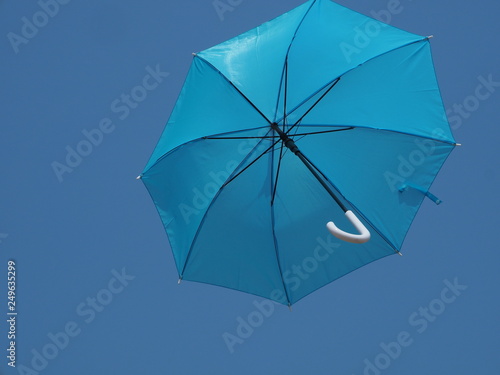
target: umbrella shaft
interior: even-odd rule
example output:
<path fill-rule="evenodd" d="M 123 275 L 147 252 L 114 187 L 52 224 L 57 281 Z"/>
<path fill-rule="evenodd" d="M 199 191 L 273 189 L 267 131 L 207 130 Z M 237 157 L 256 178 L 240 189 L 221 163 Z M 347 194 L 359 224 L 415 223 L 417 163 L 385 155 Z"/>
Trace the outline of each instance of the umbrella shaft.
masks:
<path fill-rule="evenodd" d="M 330 195 L 344 212 L 347 212 L 348 210 L 344 204 L 343 204 L 330 187 L 325 180 L 325 178 L 320 175 L 314 167 L 305 157 L 299 150 L 297 153 L 295 153 L 304 164 L 311 172 L 321 184 Z"/>
<path fill-rule="evenodd" d="M 348 210 L 342 202 L 337 196 L 329 185 L 326 180 L 317 170 L 312 164 L 301 152 L 293 140 L 285 132 L 280 129 L 278 124 L 274 123 L 271 126 L 278 134 L 284 145 L 298 157 L 325 189 L 335 201 L 344 212 L 347 212 Z"/>

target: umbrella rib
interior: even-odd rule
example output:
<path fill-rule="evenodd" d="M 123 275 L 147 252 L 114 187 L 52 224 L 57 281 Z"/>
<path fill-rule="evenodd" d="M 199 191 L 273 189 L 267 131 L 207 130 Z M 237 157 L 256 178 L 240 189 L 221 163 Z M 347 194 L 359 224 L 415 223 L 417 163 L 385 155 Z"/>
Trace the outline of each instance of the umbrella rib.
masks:
<path fill-rule="evenodd" d="M 226 186 L 235 179 L 239 176 L 254 164 L 261 158 L 276 146 L 280 141 L 281 140 L 277 140 L 268 148 L 257 157 L 250 163 L 244 168 L 231 178 L 224 183 L 221 188 L 221 189 Z M 252 153 L 250 151 L 249 155 Z"/>
<path fill-rule="evenodd" d="M 336 85 L 339 81 L 340 81 L 341 77 L 338 77 L 331 85 L 321 96 L 295 123 L 289 130 L 289 132 L 305 118 L 321 101 Z"/>
<path fill-rule="evenodd" d="M 165 158 L 175 152 L 180 148 L 189 144 L 203 140 L 228 140 L 261 139 L 259 140 L 268 139 L 275 139 L 275 136 L 269 136 L 265 135 L 261 136 L 237 137 L 225 137 L 221 135 L 227 134 L 239 133 L 254 130 L 263 129 L 267 129 L 267 127 L 259 127 L 257 128 L 240 130 L 238 131 L 233 131 L 222 133 L 220 135 L 216 135 L 204 136 L 190 140 L 179 145 L 174 148 L 166 153 L 160 156 L 156 162 L 149 168 L 151 168 L 156 165 Z M 317 134 L 314 132 L 309 133 L 305 133 L 297 134 L 297 136 L 301 136 Z M 271 147 L 262 153 L 264 154 L 270 151 L 270 149 L 276 145 L 279 141 Z M 330 132 L 334 132 L 348 129 L 340 129 L 338 130 L 333 130 Z"/>
<path fill-rule="evenodd" d="M 229 140 L 252 139 L 274 139 L 277 137 L 273 136 L 264 136 L 232 137 L 226 137 L 210 136 L 206 136 L 208 137 L 203 137 L 203 139 L 214 140 Z M 349 130 L 356 128 L 353 126 L 346 127 L 348 128 L 330 130 L 311 132 L 303 132 L 294 134 L 294 136 L 301 137 L 311 135 L 339 132 Z"/>
<path fill-rule="evenodd" d="M 260 139 L 268 137 L 268 138 L 272 138 L 272 136 L 261 136 L 235 137 L 237 136 L 231 137 L 225 137 L 225 135 L 231 134 L 235 134 L 253 131 L 266 129 L 267 130 L 266 135 L 268 132 L 268 127 L 267 125 L 265 126 L 260 126 L 252 128 L 237 130 L 228 131 L 220 133 L 207 135 L 196 139 L 194 140 L 203 139 L 253 139 L 257 138 Z"/>
<path fill-rule="evenodd" d="M 363 125 L 348 125 L 350 129 L 363 129 L 374 130 L 378 131 L 385 132 L 395 133 L 403 135 L 416 137 L 450 145 L 457 146 L 457 143 L 447 140 L 421 134 L 416 134 L 408 132 L 405 132 L 393 129 L 387 129 L 378 127 Z M 307 125 L 301 124 L 300 127 L 331 127 L 331 125 L 313 125 L 309 124 Z"/>
<path fill-rule="evenodd" d="M 291 115 L 292 114 L 306 103 L 312 98 L 327 87 L 341 78 L 341 76 L 334 78 L 333 80 L 328 82 L 327 84 L 323 85 L 320 89 L 316 90 L 313 94 L 309 96 L 301 102 L 295 107 L 286 115 L 287 117 Z M 284 120 L 282 119 L 276 122 L 279 122 Z"/>
<path fill-rule="evenodd" d="M 285 78 L 284 104 L 284 116 L 282 120 L 284 121 L 287 117 L 286 112 L 287 93 L 288 73 L 288 60 L 291 48 L 294 42 L 299 30 L 301 27 L 305 19 L 317 1 L 318 0 L 313 0 L 310 6 L 305 13 L 298 25 L 290 42 L 285 56 L 285 60 L 283 68 L 282 73 L 280 84 L 280 89 L 278 93 L 278 96 L 276 105 L 276 109 L 275 113 L 278 113 L 278 109 L 280 100 L 279 92 L 281 92 L 281 88 L 283 84 L 283 78 Z"/>
<path fill-rule="evenodd" d="M 268 129 L 267 125 L 264 127 L 260 126 L 258 127 L 245 129 L 233 131 L 229 131 L 217 134 L 213 134 L 208 136 L 202 136 L 184 142 L 171 149 L 160 156 L 157 159 L 148 169 L 148 170 L 156 165 L 165 158 L 182 147 L 190 144 L 196 142 L 207 139 L 211 140 L 214 139 L 258 139 L 273 138 L 265 136 L 247 137 L 249 138 L 243 137 L 240 138 L 236 137 L 222 137 L 222 135 L 229 134 L 243 133 L 243 132 L 259 130 L 260 129 Z M 146 171 L 142 172 L 145 173 Z"/>
<path fill-rule="evenodd" d="M 330 92 L 340 80 L 340 76 L 334 81 L 332 82 L 330 87 L 322 95 L 302 117 L 289 129 L 288 128 L 287 134 L 291 132 L 293 128 L 297 126 L 308 113 Z M 275 196 L 279 177 L 280 170 L 283 154 L 283 141 L 281 144 L 279 161 L 272 195 L 271 204 L 272 206 L 274 203 Z M 287 92 L 288 70 L 288 50 L 285 65 L 285 91 L 284 106 L 285 116 L 283 119 L 283 131 L 285 127 L 286 117 L 286 102 Z M 251 163 L 230 180 L 226 184 L 230 182 L 237 177 L 257 161 L 277 144 L 279 140 L 271 146 L 271 147 L 258 157 Z M 337 202 L 342 208 L 342 205 L 338 200 Z M 300 26 L 300 24 L 296 31 L 296 34 Z M 293 38 L 289 48 L 289 50 L 293 41 Z M 301 23 L 301 25 L 305 17 L 305 15 Z M 294 134 L 295 137 L 299 134 Z M 310 7 L 308 11 L 311 9 Z"/>
<path fill-rule="evenodd" d="M 200 59 L 217 72 L 246 100 L 270 125 L 272 123 L 265 115 L 244 93 L 230 80 L 218 69 L 212 64 L 208 61 L 202 57 L 198 56 L 200 55 L 195 55 L 195 58 L 199 58 Z"/>
<path fill-rule="evenodd" d="M 286 115 L 289 116 L 306 103 L 312 98 L 333 82 L 348 73 L 354 70 L 368 62 L 369 62 L 381 56 L 388 54 L 397 50 L 408 46 L 414 44 L 422 42 L 428 42 L 430 38 L 426 37 L 422 37 L 424 38 L 418 40 L 412 41 L 394 48 L 379 54 L 370 58 L 354 67 L 351 68 L 342 73 L 337 77 L 328 82 L 317 90 L 291 110 L 292 111 Z M 279 123 L 284 119 L 280 119 L 275 122 Z"/>
<path fill-rule="evenodd" d="M 352 127 L 351 125 L 351 127 L 340 129 L 331 130 L 312 132 L 304 133 L 300 133 L 293 135 L 296 136 L 302 136 L 313 135 L 330 133 L 339 132 L 350 130 L 354 129 L 356 127 Z"/>
<path fill-rule="evenodd" d="M 270 209 L 272 228 L 273 239 L 276 258 L 278 268 L 281 280 L 282 280 L 283 288 L 289 307 L 291 306 L 290 298 L 283 275 L 283 271 L 280 260 L 279 251 L 278 240 L 276 234 L 275 225 L 276 221 L 275 220 L 274 197 L 275 197 L 278 180 L 279 171 L 281 166 L 281 156 L 283 152 L 283 142 L 280 150 L 280 158 L 278 163 L 278 167 L 276 177 L 276 181 L 273 187 L 273 179 L 272 177 L 273 173 L 271 173 L 271 179 L 270 177 L 272 194 Z M 274 162 L 274 153 L 272 153 L 271 160 L 271 170 L 273 170 Z"/>
<path fill-rule="evenodd" d="M 340 81 L 341 77 L 337 77 L 337 78 L 323 87 L 318 91 L 315 94 L 319 92 L 329 85 L 331 85 L 320 97 L 295 123 L 294 125 L 290 127 L 286 133 L 287 134 L 289 134 L 293 129 L 295 127 L 316 107 L 319 103 L 336 85 L 336 84 Z M 311 98 L 312 97 L 310 97 L 300 104 L 295 108 L 291 111 L 289 115 L 299 108 Z"/>
<path fill-rule="evenodd" d="M 283 288 L 288 304 L 289 308 L 291 305 L 291 303 L 289 295 L 283 275 L 283 272 L 280 260 L 279 253 L 279 249 L 278 242 L 275 229 L 275 221 L 274 206 L 271 206 L 271 213 L 272 229 L 276 258 L 279 271 L 281 280 L 282 280 Z"/>
<path fill-rule="evenodd" d="M 277 190 L 278 181 L 281 168 L 281 164 L 282 162 L 284 145 L 283 142 L 281 142 L 280 153 L 277 170 L 276 171 L 276 176 L 274 180 L 274 186 L 272 187 L 272 191 L 271 206 L 275 205 L 274 204 L 275 197 Z M 273 154 L 273 159 L 274 157 L 274 152 Z M 271 182 L 273 181 L 271 178 Z"/>
<path fill-rule="evenodd" d="M 287 148 L 283 153 L 284 145 L 282 141 L 281 145 L 280 156 L 278 164 L 278 168 L 276 173 L 276 177 L 274 187 L 271 201 L 271 205 L 275 204 L 274 203 L 278 183 L 279 175 L 281 168 L 282 159 L 284 156 L 289 150 Z M 350 127 L 348 128 L 331 130 L 325 131 L 305 133 L 296 133 L 292 136 L 296 137 L 300 137 L 296 142 L 300 141 L 300 140 L 309 135 L 323 134 L 328 133 L 338 132 L 355 129 L 353 128 L 355 127 Z M 298 131 L 298 126 L 297 129 Z"/>
<path fill-rule="evenodd" d="M 192 241 L 186 257 L 182 271 L 180 275 L 180 279 L 182 279 L 188 263 L 191 257 L 192 251 L 197 240 L 200 232 L 205 222 L 208 213 L 220 195 L 225 186 L 226 186 L 238 176 L 251 165 L 246 167 L 235 176 L 234 176 L 220 187 L 207 208 L 202 218 L 195 234 Z M 262 140 L 254 146 L 254 148 L 243 159 L 235 169 L 232 173 L 237 170 L 240 166 L 246 162 L 255 149 L 261 144 Z M 261 158 L 269 149 L 257 158 L 257 160 Z M 270 147 L 273 148 L 278 141 Z M 257 161 L 255 160 L 250 164 L 253 164 Z M 227 177 L 230 178 L 231 176 Z"/>
<path fill-rule="evenodd" d="M 286 123 L 287 118 L 286 117 L 287 106 L 288 80 L 288 51 L 287 54 L 285 64 L 285 78 L 284 97 L 284 110 L 283 115 L 284 113 L 283 122 L 283 130 L 284 130 Z"/>
<path fill-rule="evenodd" d="M 364 129 L 382 131 L 390 132 L 405 135 L 418 137 L 456 146 L 457 144 L 453 142 L 428 136 L 406 132 L 396 130 L 370 126 L 350 125 L 320 125 L 300 124 L 300 127 L 304 128 L 311 127 L 346 127 L 341 129 L 336 129 L 312 132 L 303 132 L 294 134 L 296 137 L 337 132 L 356 129 Z M 228 134 L 258 129 L 266 129 L 264 128 L 256 128 L 254 129 L 246 129 L 241 131 L 233 132 L 221 133 L 221 135 L 216 135 L 205 136 L 191 140 L 190 142 L 183 143 L 171 151 L 175 151 L 178 147 L 183 146 L 196 141 L 203 140 L 233 140 L 256 139 L 274 139 L 276 136 L 253 136 L 229 137 L 221 136 L 224 134 Z M 288 135 L 295 125 L 289 128 L 287 132 Z"/>

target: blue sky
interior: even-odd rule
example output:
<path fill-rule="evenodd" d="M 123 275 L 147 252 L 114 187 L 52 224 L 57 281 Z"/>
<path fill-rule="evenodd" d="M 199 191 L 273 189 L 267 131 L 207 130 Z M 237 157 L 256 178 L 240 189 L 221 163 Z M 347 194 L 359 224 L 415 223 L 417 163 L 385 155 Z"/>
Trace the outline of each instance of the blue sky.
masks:
<path fill-rule="evenodd" d="M 500 80 L 498 40 L 500 4 L 492 0 L 478 2 L 388 1 L 337 1 L 366 15 L 384 15 L 391 24 L 419 35 L 435 35 L 431 42 L 437 75 L 454 134 L 461 147 L 453 152 L 433 185 L 432 192 L 445 201 L 439 207 L 426 200 L 403 246 L 404 257 L 392 256 L 362 268 L 301 300 L 290 313 L 286 307 L 267 303 L 260 298 L 231 290 L 187 282 L 177 286 L 177 274 L 164 230 L 145 187 L 134 179 L 142 171 L 171 112 L 194 53 L 222 42 L 300 5 L 301 1 L 228 0 L 152 1 L 144 3 L 50 0 L 37 2 L 0 2 L 2 133 L 0 140 L 1 189 L 0 200 L 0 302 L 7 321 L 7 261 L 16 262 L 16 369 L 9 367 L 5 356 L 0 361 L 1 374 L 237 374 L 440 374 L 497 374 L 500 369 L 498 338 L 500 333 L 497 265 L 500 259 L 497 245 L 499 165 L 498 159 Z M 7 324 L 0 325 L 0 348 L 5 355 L 9 345 Z M 56 173 L 53 165 L 67 165 Z M 79 146 L 80 158 L 72 154 Z"/>

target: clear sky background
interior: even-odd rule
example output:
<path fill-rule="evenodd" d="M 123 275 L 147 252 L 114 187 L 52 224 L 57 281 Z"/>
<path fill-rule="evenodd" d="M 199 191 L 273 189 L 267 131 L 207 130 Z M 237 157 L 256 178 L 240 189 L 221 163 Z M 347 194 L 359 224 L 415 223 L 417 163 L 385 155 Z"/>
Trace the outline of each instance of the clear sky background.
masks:
<path fill-rule="evenodd" d="M 292 311 L 254 296 L 222 288 L 187 282 L 177 286 L 177 274 L 163 227 L 144 185 L 134 179 L 145 165 L 161 133 L 183 83 L 192 58 L 191 53 L 208 48 L 271 19 L 303 3 L 298 0 L 221 0 L 227 11 L 219 14 L 211 0 L 159 1 L 64 1 L 44 8 L 39 2 L 0 1 L 0 93 L 1 125 L 0 148 L 0 314 L 0 374 L 60 375 L 71 374 L 297 374 L 344 375 L 416 374 L 500 375 L 499 223 L 500 57 L 500 4 L 495 0 L 439 2 L 428 0 L 338 0 L 341 4 L 368 15 L 384 11 L 390 24 L 417 34 L 436 36 L 431 40 L 437 75 L 458 143 L 464 144 L 453 152 L 432 187 L 432 192 L 445 202 L 439 207 L 426 200 L 403 246 L 404 257 L 394 256 L 375 262 L 317 291 L 295 305 Z M 17 262 L 16 369 L 7 366 L 7 260 Z M 68 150 L 79 147 L 86 157 L 68 159 L 73 166 L 58 178 L 52 163 L 66 164 Z M 104 136 L 95 138 L 91 149 L 80 143 L 100 125 Z M 121 96 L 132 92 L 143 96 L 140 103 L 123 104 Z"/>

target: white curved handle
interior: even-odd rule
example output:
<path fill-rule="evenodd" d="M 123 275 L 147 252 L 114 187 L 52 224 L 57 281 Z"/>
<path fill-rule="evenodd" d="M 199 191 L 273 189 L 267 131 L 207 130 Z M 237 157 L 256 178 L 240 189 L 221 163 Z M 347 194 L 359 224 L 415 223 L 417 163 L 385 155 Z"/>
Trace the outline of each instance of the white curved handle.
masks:
<path fill-rule="evenodd" d="M 354 243 L 361 244 L 366 242 L 370 240 L 371 235 L 367 228 L 363 224 L 352 211 L 349 210 L 345 212 L 345 215 L 360 234 L 353 234 L 345 232 L 341 230 L 332 222 L 328 222 L 326 226 L 332 235 L 344 241 Z"/>

